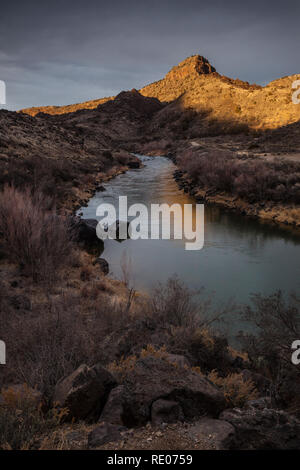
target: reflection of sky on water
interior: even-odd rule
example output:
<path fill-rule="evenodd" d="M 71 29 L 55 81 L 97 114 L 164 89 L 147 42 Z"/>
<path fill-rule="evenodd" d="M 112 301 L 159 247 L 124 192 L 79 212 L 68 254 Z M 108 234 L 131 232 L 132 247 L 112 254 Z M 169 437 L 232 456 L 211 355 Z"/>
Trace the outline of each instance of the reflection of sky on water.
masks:
<path fill-rule="evenodd" d="M 239 302 L 248 302 L 250 293 L 257 292 L 270 293 L 277 289 L 285 291 L 300 291 L 300 237 L 288 231 L 234 214 L 224 212 L 218 208 L 205 205 L 205 237 L 204 248 L 199 251 L 188 251 L 184 249 L 184 240 L 126 240 L 121 243 L 111 240 L 106 241 L 103 255 L 109 263 L 112 274 L 116 277 L 121 278 L 120 260 L 125 250 L 131 257 L 135 287 L 139 289 L 148 289 L 158 281 L 164 281 L 175 273 L 191 287 L 197 289 L 203 286 L 210 292 L 214 292 L 214 299 L 221 302 L 233 297 Z M 102 202 L 112 202 L 117 208 L 119 195 L 126 195 L 128 199 L 128 206 L 135 203 L 145 203 L 149 208 L 151 203 L 186 204 L 195 203 L 192 199 L 180 190 L 172 177 L 173 164 L 165 158 L 157 157 L 144 160 L 145 167 L 141 170 L 132 170 L 106 183 L 107 192 L 96 194 L 82 211 L 85 218 L 95 218 L 97 206 Z"/>

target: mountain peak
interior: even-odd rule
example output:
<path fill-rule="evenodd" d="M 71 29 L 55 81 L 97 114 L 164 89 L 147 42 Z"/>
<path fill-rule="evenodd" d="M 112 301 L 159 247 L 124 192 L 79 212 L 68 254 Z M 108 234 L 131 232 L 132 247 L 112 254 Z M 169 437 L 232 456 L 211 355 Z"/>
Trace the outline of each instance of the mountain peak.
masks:
<path fill-rule="evenodd" d="M 183 78 L 192 74 L 202 75 L 203 74 L 205 75 L 216 72 L 216 70 L 209 62 L 205 57 L 198 55 L 194 55 L 187 58 L 171 69 L 168 73 L 166 77 L 171 78 Z"/>

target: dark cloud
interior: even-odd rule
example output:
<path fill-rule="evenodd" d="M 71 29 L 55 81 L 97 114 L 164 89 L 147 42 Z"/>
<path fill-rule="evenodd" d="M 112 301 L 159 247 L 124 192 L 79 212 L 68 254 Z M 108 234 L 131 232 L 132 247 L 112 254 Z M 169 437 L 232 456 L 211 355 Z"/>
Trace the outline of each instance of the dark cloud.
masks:
<path fill-rule="evenodd" d="M 198 53 L 207 57 L 220 73 L 263 84 L 280 76 L 299 73 L 299 23 L 300 1 L 281 2 L 254 0 L 250 2 L 234 1 L 156 1 L 91 1 L 66 0 L 46 2 L 28 0 L 17 2 L 13 0 L 1 7 L 0 38 L 0 78 L 7 83 L 8 107 L 15 109 L 27 106 L 53 104 L 68 104 L 115 94 L 123 89 L 138 88 L 163 76 L 171 67 L 191 54 Z"/>

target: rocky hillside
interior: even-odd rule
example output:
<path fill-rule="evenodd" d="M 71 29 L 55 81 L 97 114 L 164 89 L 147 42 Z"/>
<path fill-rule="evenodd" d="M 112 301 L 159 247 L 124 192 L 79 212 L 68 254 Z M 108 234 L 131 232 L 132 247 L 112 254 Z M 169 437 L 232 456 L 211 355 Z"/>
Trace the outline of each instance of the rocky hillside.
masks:
<path fill-rule="evenodd" d="M 294 80 L 298 79 L 299 75 L 288 76 L 274 81 L 263 87 L 220 75 L 212 65 L 203 56 L 195 55 L 186 59 L 171 69 L 163 79 L 141 88 L 140 93 L 147 97 L 156 98 L 162 102 L 170 103 L 176 101 L 177 110 L 192 109 L 201 114 L 205 114 L 205 120 L 210 122 L 215 121 L 247 125 L 251 128 L 260 129 L 271 129 L 293 123 L 300 119 L 300 107 L 292 103 L 292 84 Z M 94 109 L 105 102 L 115 100 L 111 97 L 63 107 L 43 107 L 26 109 L 22 111 L 28 114 L 35 115 L 41 112 L 52 114 L 62 114 L 76 111 L 82 109 Z"/>
<path fill-rule="evenodd" d="M 105 140 L 109 139 L 111 141 L 120 143 L 138 139 L 139 135 L 144 133 L 145 127 L 151 120 L 154 115 L 164 107 L 156 98 L 150 98 L 142 96 L 136 89 L 126 92 L 122 92 L 118 95 L 114 99 L 100 105 L 97 108 L 89 110 L 80 110 L 75 113 L 70 113 L 59 116 L 49 117 L 49 122 L 58 122 L 62 125 L 71 129 L 75 128 L 79 128 L 93 136 L 101 134 Z M 43 115 L 44 119 L 48 119 L 46 115 Z"/>
<path fill-rule="evenodd" d="M 234 80 L 221 75 L 201 56 L 192 56 L 175 67 L 161 80 L 145 87 L 140 90 L 143 95 L 157 98 L 161 101 L 171 102 L 179 98 L 178 105 L 184 109 L 191 108 L 199 112 L 207 111 L 207 120 L 216 119 L 220 121 L 233 121 L 246 124 L 253 128 L 275 128 L 300 120 L 300 107 L 292 103 L 292 83 L 299 76 L 291 76 L 276 80 L 263 87 L 238 80 Z"/>
<path fill-rule="evenodd" d="M 109 100 L 115 97 L 109 97 L 107 98 L 103 98 L 95 100 L 79 103 L 63 106 L 43 106 L 23 109 L 22 112 L 34 116 L 39 113 L 43 112 L 48 114 L 55 115 L 69 113 L 77 111 L 83 109 L 94 109 L 101 104 L 102 104 Z"/>
<path fill-rule="evenodd" d="M 113 101 L 108 102 L 93 110 L 83 110 L 68 114 L 51 116 L 41 113 L 34 117 L 21 113 L 12 112 L 4 110 L 0 112 L 0 188 L 7 183 L 12 183 L 18 187 L 37 185 L 47 194 L 55 197 L 58 203 L 68 206 L 82 202 L 81 190 L 85 191 L 103 179 L 103 175 L 113 171 L 123 171 L 124 167 L 139 165 L 138 160 L 125 149 L 142 134 L 144 124 L 149 120 L 156 111 L 160 110 L 162 106 L 158 100 L 141 96 L 137 91 L 120 93 Z"/>

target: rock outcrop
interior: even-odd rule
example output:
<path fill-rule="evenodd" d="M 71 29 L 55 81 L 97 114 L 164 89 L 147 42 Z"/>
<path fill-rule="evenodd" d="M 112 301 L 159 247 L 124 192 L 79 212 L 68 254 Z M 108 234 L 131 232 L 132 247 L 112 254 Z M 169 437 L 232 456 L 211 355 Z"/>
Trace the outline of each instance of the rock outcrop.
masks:
<path fill-rule="evenodd" d="M 231 447 L 235 437 L 235 428 L 228 422 L 220 420 L 207 418 L 203 418 L 191 426 L 188 430 L 188 434 L 194 439 L 198 441 L 203 437 L 208 438 L 214 442 L 214 446 L 216 450 L 226 450 Z"/>
<path fill-rule="evenodd" d="M 96 420 L 99 416 L 106 402 L 108 396 L 111 389 L 117 385 L 116 381 L 110 373 L 99 365 L 89 367 L 86 365 L 82 365 L 70 375 L 61 379 L 56 385 L 53 400 L 53 402 L 63 408 L 67 408 L 69 413 L 67 417 L 71 418 L 91 420 Z"/>
<path fill-rule="evenodd" d="M 161 399 L 157 399 L 152 405 L 151 412 L 151 423 L 154 425 L 159 425 L 165 423 L 172 423 L 183 420 L 183 414 L 182 409 L 179 403 L 175 401 Z"/>
<path fill-rule="evenodd" d="M 172 68 L 166 75 L 165 80 L 183 80 L 190 77 L 194 75 L 205 75 L 216 72 L 216 70 L 209 62 L 205 57 L 198 55 L 194 55 L 184 60 L 177 65 Z"/>
<path fill-rule="evenodd" d="M 104 275 L 107 275 L 109 272 L 109 263 L 103 258 L 97 258 L 94 262 L 93 264 L 99 266 L 101 271 Z"/>
<path fill-rule="evenodd" d="M 115 425 L 103 422 L 90 432 L 88 436 L 88 448 L 95 448 L 100 446 L 109 442 L 116 442 L 122 438 L 122 433 L 127 429 L 124 427 Z"/>
<path fill-rule="evenodd" d="M 183 415 L 186 419 L 194 419 L 205 414 L 212 417 L 217 417 L 221 411 L 226 408 L 226 402 L 223 394 L 210 382 L 204 377 L 190 369 L 183 368 L 173 364 L 162 358 L 148 356 L 137 361 L 133 370 L 128 374 L 124 383 L 125 387 L 123 397 L 123 424 L 130 427 L 142 425 L 151 419 L 151 409 L 154 402 L 161 399 L 176 402 L 180 405 Z"/>
<path fill-rule="evenodd" d="M 123 415 L 124 411 L 123 406 L 123 402 L 124 386 L 120 385 L 111 390 L 107 401 L 102 412 L 100 417 L 99 422 L 105 421 L 111 424 L 118 425 L 123 425 Z"/>
<path fill-rule="evenodd" d="M 250 450 L 284 449 L 285 450 L 295 450 L 300 448 L 300 422 L 295 418 L 282 411 L 278 411 L 274 409 L 249 407 L 248 409 L 242 409 L 236 408 L 224 411 L 220 416 L 220 420 L 223 420 L 231 424 L 235 430 L 235 435 L 228 447 L 229 449 Z"/>

